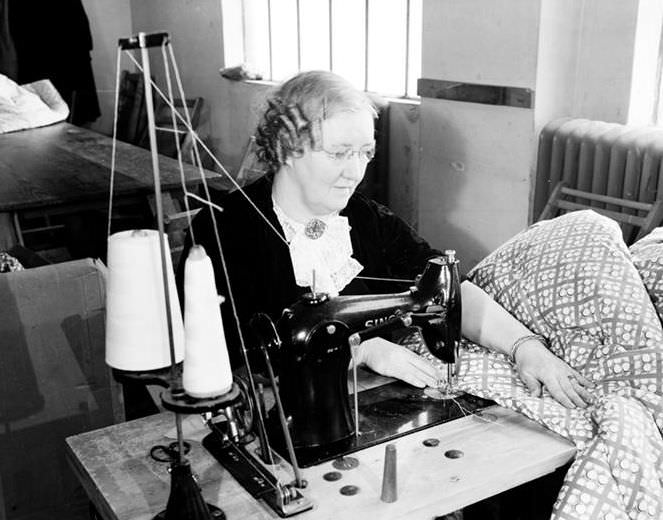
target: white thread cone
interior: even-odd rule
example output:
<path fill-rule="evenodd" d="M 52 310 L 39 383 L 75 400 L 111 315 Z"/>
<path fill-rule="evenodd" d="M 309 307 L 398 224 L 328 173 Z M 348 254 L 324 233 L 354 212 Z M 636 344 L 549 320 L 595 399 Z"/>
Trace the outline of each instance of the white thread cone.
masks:
<path fill-rule="evenodd" d="M 171 363 L 158 230 L 135 230 L 116 233 L 108 238 L 108 273 L 106 303 L 106 363 L 113 368 L 130 371 L 145 371 L 167 367 Z M 182 361 L 184 354 L 184 334 L 181 311 L 177 294 L 170 255 L 167 251 L 166 264 L 176 362 Z M 167 236 L 164 237 L 168 249 Z"/>
<path fill-rule="evenodd" d="M 212 264 L 210 259 L 202 246 L 193 246 L 185 262 L 185 322 L 186 352 L 183 370 L 183 386 L 187 394 L 199 398 L 213 397 L 226 393 L 232 387 L 232 375 L 229 358 Z"/>

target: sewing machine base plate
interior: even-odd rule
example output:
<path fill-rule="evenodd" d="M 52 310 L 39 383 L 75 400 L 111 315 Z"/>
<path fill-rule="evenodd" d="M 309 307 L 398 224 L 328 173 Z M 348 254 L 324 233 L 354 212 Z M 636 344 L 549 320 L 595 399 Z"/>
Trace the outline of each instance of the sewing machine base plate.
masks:
<path fill-rule="evenodd" d="M 309 467 L 329 460 L 342 458 L 346 455 L 380 443 L 391 441 L 402 436 L 477 412 L 496 403 L 467 394 L 461 394 L 448 398 L 432 398 L 431 393 L 400 382 L 395 382 L 361 392 L 358 397 L 359 407 L 360 434 L 325 447 L 297 451 L 299 467 Z M 295 500 L 286 508 L 278 501 L 276 477 L 265 472 L 265 468 L 252 449 L 225 442 L 222 433 L 213 431 L 202 441 L 205 447 L 243 486 L 257 500 L 263 500 L 282 517 L 288 517 L 311 508 L 310 502 L 297 491 Z M 279 447 L 277 439 L 281 438 L 272 420 L 268 422 L 272 447 L 287 460 L 287 450 Z"/>
<path fill-rule="evenodd" d="M 359 427 L 360 435 L 330 446 L 297 450 L 298 463 L 302 467 L 307 467 L 340 457 L 380 443 L 387 442 L 411 433 L 469 415 L 496 403 L 492 401 L 463 393 L 448 399 L 435 399 L 423 389 L 416 388 L 401 382 L 392 383 L 360 392 L 358 397 L 359 405 Z M 280 448 L 279 453 L 286 455 Z"/>

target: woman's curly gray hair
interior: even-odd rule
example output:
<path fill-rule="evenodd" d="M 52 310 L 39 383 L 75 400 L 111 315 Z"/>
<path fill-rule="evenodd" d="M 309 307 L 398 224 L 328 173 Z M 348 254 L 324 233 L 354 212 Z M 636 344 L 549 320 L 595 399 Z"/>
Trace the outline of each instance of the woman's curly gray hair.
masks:
<path fill-rule="evenodd" d="M 321 146 L 321 122 L 339 113 L 367 110 L 377 118 L 377 104 L 364 92 L 357 89 L 348 81 L 332 72 L 324 71 L 310 71 L 300 73 L 283 83 L 267 101 L 267 106 L 256 132 L 256 153 L 259 159 L 267 168 L 268 172 L 275 173 L 283 166 L 290 157 L 297 157 L 303 154 L 307 146 L 314 150 L 319 150 Z"/>

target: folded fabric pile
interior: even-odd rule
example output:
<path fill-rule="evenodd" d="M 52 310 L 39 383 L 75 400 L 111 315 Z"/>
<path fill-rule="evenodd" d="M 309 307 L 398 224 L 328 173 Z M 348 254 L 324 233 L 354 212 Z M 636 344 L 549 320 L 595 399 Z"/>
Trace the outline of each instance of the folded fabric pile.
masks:
<path fill-rule="evenodd" d="M 554 507 L 552 518 L 557 520 L 620 519 L 663 519 L 663 330 L 660 317 L 663 313 L 663 229 L 657 230 L 628 249 L 615 222 L 590 211 L 580 211 L 535 224 L 496 250 L 469 273 L 469 278 L 533 331 L 546 337 L 554 353 L 595 383 L 596 403 L 586 409 L 566 409 L 545 392 L 542 397 L 531 397 L 507 356 L 464 342 L 460 352 L 459 386 L 467 392 L 495 400 L 501 405 L 518 411 L 574 443 L 578 451 Z"/>
<path fill-rule="evenodd" d="M 19 260 L 14 257 L 3 251 L 0 251 L 0 273 L 7 273 L 11 272 L 20 271 L 24 269 L 22 265 Z"/>
<path fill-rule="evenodd" d="M 0 134 L 48 125 L 65 120 L 69 114 L 69 108 L 55 88 L 49 80 L 42 80 L 20 86 L 4 75 L 0 74 Z"/>

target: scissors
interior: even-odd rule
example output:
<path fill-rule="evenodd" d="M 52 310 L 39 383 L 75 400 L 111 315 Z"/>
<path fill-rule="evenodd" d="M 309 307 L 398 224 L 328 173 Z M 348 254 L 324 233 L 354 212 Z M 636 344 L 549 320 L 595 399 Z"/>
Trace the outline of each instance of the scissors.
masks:
<path fill-rule="evenodd" d="M 166 446 L 164 445 L 155 445 L 150 450 L 150 458 L 159 462 L 174 462 L 179 459 L 178 453 L 179 449 L 178 442 L 175 441 Z M 183 440 L 183 447 L 184 451 L 183 455 L 187 455 L 190 451 L 191 447 L 189 442 Z"/>

